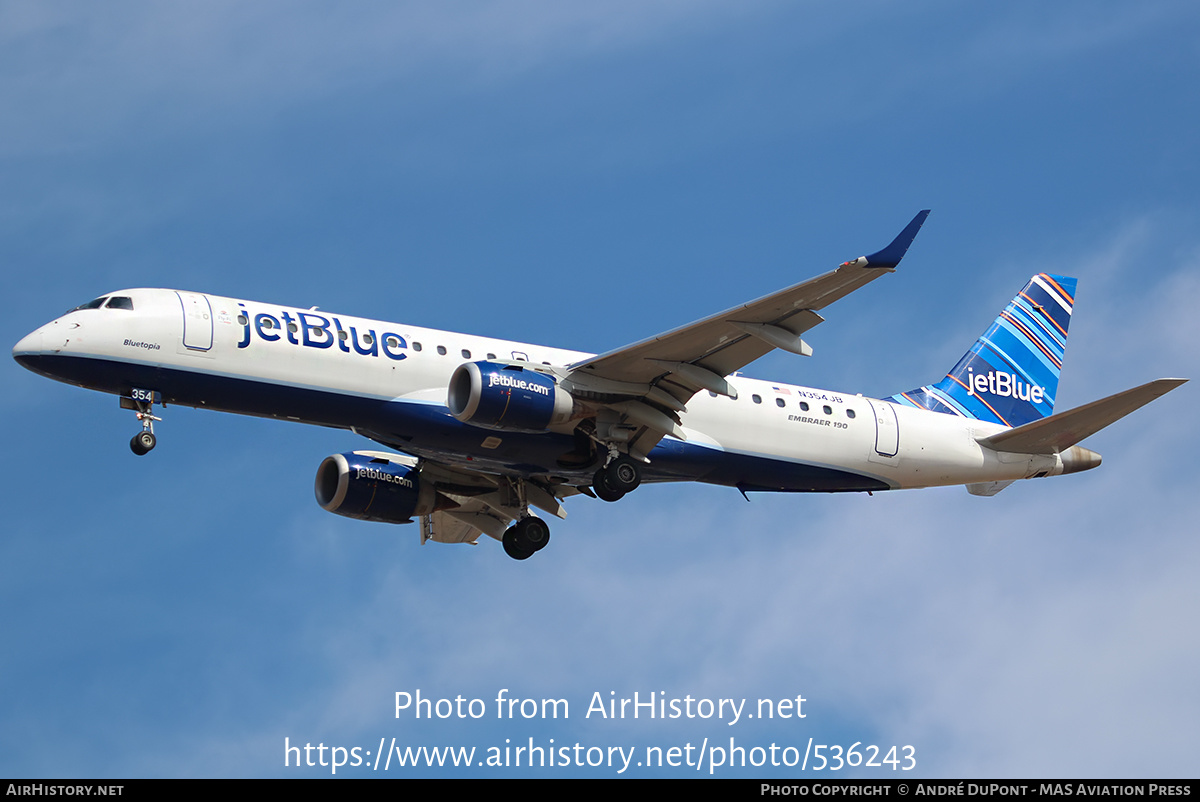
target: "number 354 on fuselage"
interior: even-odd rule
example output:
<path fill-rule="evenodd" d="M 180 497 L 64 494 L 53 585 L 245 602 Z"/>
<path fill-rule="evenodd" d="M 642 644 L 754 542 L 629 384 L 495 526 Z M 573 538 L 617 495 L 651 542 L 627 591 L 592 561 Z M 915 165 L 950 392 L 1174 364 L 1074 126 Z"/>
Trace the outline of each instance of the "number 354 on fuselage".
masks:
<path fill-rule="evenodd" d="M 975 495 L 992 495 L 1016 480 L 1087 470 L 1101 459 L 1078 442 L 1184 382 L 1163 378 L 1067 412 L 1053 410 L 1074 301 L 1076 279 L 1043 273 L 1032 277 L 942 380 L 882 399 L 748 378 L 738 371 L 776 347 L 803 356 L 813 352 L 804 338 L 827 306 L 897 267 L 929 213 L 921 211 L 886 249 L 844 263 L 829 273 L 674 330 L 600 355 L 209 295 L 168 289 L 130 289 L 101 296 L 34 331 L 14 346 L 14 359 L 29 369 L 57 380 L 117 395 L 142 423 L 130 446 L 141 455 L 155 447 L 156 407 L 177 404 L 341 428 L 365 436 L 390 450 L 349 450 L 320 462 L 314 488 L 321 507 L 352 518 L 393 523 L 420 521 L 421 540 L 474 543 L 482 533 L 501 541 L 508 555 L 523 560 L 548 544 L 549 527 L 531 508 L 564 518 L 563 499 L 579 493 L 615 502 L 644 482 L 697 481 L 754 491 L 849 492 L 964 484 Z"/>

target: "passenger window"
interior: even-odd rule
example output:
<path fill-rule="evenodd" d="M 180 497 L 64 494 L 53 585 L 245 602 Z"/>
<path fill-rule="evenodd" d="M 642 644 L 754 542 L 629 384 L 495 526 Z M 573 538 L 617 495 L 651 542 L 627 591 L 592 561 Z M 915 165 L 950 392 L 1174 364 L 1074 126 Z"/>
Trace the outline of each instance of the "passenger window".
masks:
<path fill-rule="evenodd" d="M 437 351 L 439 355 L 446 355 L 447 351 L 447 349 L 443 346 L 439 345 L 438 347 L 437 345 Z"/>
<path fill-rule="evenodd" d="M 471 352 L 467 349 L 462 349 L 461 354 L 464 359 L 471 359 Z"/>
<path fill-rule="evenodd" d="M 421 351 L 423 347 L 421 343 L 419 342 L 414 342 L 413 345 L 413 350 L 419 352 Z"/>
<path fill-rule="evenodd" d="M 775 401 L 778 407 L 782 408 L 786 405 L 784 399 L 780 398 L 776 398 Z"/>
<path fill-rule="evenodd" d="M 754 394 L 753 396 L 752 394 L 752 399 L 755 404 L 760 404 L 762 403 L 762 399 L 760 395 L 756 394 Z"/>
<path fill-rule="evenodd" d="M 828 405 L 824 405 L 823 407 L 823 411 L 826 415 L 830 415 L 832 414 L 832 410 L 830 406 Z"/>
<path fill-rule="evenodd" d="M 809 406 L 807 402 L 800 402 L 800 409 L 803 411 L 809 411 Z"/>
<path fill-rule="evenodd" d="M 847 416 L 848 418 L 853 419 L 856 417 L 856 412 L 852 409 L 848 409 L 846 410 Z"/>
<path fill-rule="evenodd" d="M 490 353 L 487 353 L 487 359 L 492 360 L 497 359 L 496 354 L 492 353 L 488 352 Z"/>

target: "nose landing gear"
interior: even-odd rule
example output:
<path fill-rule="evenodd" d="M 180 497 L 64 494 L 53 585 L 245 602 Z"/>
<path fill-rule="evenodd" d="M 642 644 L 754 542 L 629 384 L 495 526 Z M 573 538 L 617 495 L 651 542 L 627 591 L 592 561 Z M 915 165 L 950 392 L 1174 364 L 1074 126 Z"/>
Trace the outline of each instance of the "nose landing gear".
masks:
<path fill-rule="evenodd" d="M 133 453 L 139 456 L 145 455 L 156 446 L 156 438 L 153 431 L 153 422 L 163 420 L 152 413 L 153 404 L 157 397 L 154 392 L 133 389 L 133 397 L 120 397 L 120 408 L 133 410 L 142 425 L 142 431 L 134 435 L 130 442 L 130 447 Z"/>
<path fill-rule="evenodd" d="M 144 455 L 154 448 L 156 444 L 156 438 L 152 431 L 144 431 L 135 435 L 130 442 L 130 446 L 133 453 L 140 456 Z"/>

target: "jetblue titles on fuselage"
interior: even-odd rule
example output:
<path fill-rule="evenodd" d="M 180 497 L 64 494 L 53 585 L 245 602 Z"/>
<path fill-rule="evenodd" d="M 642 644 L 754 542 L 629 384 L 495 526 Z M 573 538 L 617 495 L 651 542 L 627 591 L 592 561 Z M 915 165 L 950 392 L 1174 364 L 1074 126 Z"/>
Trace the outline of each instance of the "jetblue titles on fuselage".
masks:
<path fill-rule="evenodd" d="M 268 342 L 287 342 L 293 345 L 321 349 L 330 349 L 336 341 L 339 351 L 377 358 L 381 353 L 388 358 L 398 361 L 406 359 L 407 342 L 404 337 L 393 332 L 385 332 L 377 336 L 374 328 L 360 334 L 355 326 L 344 327 L 337 317 L 327 317 L 311 312 L 298 312 L 294 314 L 282 309 L 277 316 L 267 312 L 250 313 L 243 303 L 238 303 L 242 310 L 238 316 L 238 322 L 243 328 L 241 340 L 236 344 L 239 349 L 248 348 L 255 338 Z"/>

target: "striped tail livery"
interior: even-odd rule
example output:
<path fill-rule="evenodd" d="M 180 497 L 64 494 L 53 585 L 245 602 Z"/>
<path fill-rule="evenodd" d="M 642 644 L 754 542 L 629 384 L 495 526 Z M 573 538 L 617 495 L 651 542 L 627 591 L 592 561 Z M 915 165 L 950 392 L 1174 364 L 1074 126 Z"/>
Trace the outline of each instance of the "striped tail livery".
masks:
<path fill-rule="evenodd" d="M 1074 300 L 1076 279 L 1043 273 L 1033 276 L 941 382 L 891 396 L 890 400 L 900 404 L 1016 427 L 1052 415 Z"/>

